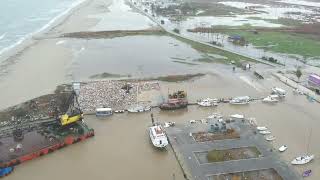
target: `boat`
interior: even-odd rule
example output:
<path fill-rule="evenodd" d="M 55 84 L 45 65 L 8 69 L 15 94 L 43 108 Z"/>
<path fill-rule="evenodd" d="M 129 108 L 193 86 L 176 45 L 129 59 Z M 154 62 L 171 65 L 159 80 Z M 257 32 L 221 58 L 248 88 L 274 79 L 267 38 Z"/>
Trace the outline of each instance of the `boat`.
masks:
<path fill-rule="evenodd" d="M 267 127 L 262 126 L 258 126 L 256 129 L 260 131 L 264 131 L 267 130 Z"/>
<path fill-rule="evenodd" d="M 286 91 L 282 89 L 277 87 L 273 87 L 272 90 L 271 94 L 276 95 L 278 95 L 280 97 L 285 97 L 286 95 Z"/>
<path fill-rule="evenodd" d="M 205 107 L 219 106 L 218 105 L 218 100 L 216 99 L 207 98 L 205 99 L 200 100 L 197 104 L 200 106 Z"/>
<path fill-rule="evenodd" d="M 219 119 L 224 117 L 219 113 L 214 113 L 206 118 L 211 119 Z"/>
<path fill-rule="evenodd" d="M 156 125 L 149 127 L 149 135 L 153 145 L 158 148 L 165 148 L 168 144 L 168 140 L 166 135 L 161 125 Z"/>
<path fill-rule="evenodd" d="M 305 177 L 309 177 L 311 175 L 312 171 L 313 170 L 307 170 L 303 172 L 302 176 Z"/>
<path fill-rule="evenodd" d="M 113 114 L 113 112 L 111 108 L 97 108 L 96 111 L 96 116 L 109 116 Z"/>
<path fill-rule="evenodd" d="M 243 97 L 238 97 L 231 99 L 229 103 L 232 104 L 237 105 L 241 105 L 248 104 L 250 100 L 250 97 L 248 96 L 241 96 Z"/>
<path fill-rule="evenodd" d="M 173 110 L 185 108 L 188 106 L 188 102 L 186 100 L 174 99 L 170 99 L 169 101 L 160 105 L 159 108 L 162 110 Z"/>
<path fill-rule="evenodd" d="M 262 102 L 271 103 L 279 102 L 278 101 L 278 99 L 277 99 L 272 96 L 268 96 L 262 100 Z M 276 96 L 278 96 L 277 94 Z"/>
<path fill-rule="evenodd" d="M 310 161 L 314 159 L 314 155 L 304 155 L 302 156 L 296 157 L 295 159 L 291 161 L 291 164 L 296 165 L 301 165 L 309 163 Z"/>
<path fill-rule="evenodd" d="M 135 113 L 144 112 L 152 110 L 151 109 L 151 107 L 149 106 L 136 106 L 131 108 L 130 109 L 129 107 L 128 112 Z"/>
<path fill-rule="evenodd" d="M 164 125 L 165 128 L 175 126 L 175 122 L 165 122 Z"/>
<path fill-rule="evenodd" d="M 276 139 L 274 136 L 270 135 L 266 137 L 267 142 L 268 141 L 272 141 Z"/>
<path fill-rule="evenodd" d="M 118 113 L 124 113 L 126 111 L 124 110 L 116 110 L 113 112 Z"/>
<path fill-rule="evenodd" d="M 238 114 L 233 114 L 235 115 L 230 115 L 230 118 L 233 119 L 240 119 L 240 120 L 244 119 L 244 115 Z"/>
<path fill-rule="evenodd" d="M 184 91 L 178 91 L 168 95 L 168 101 L 164 103 L 163 103 L 158 107 L 162 110 L 173 110 L 185 108 L 188 106 L 187 93 Z"/>
<path fill-rule="evenodd" d="M 260 134 L 264 135 L 271 134 L 271 132 L 269 131 L 259 131 Z"/>
<path fill-rule="evenodd" d="M 286 151 L 288 147 L 286 145 L 284 145 L 282 146 L 278 149 L 281 153 L 282 152 Z"/>

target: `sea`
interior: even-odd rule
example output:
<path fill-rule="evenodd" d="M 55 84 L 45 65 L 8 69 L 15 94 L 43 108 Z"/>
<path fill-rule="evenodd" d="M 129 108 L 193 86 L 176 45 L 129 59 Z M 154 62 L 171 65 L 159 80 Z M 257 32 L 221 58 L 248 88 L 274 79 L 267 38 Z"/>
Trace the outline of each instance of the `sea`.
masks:
<path fill-rule="evenodd" d="M 41 32 L 45 30 L 52 25 L 55 21 L 69 12 L 75 7 L 81 3 L 86 0 L 25 0 L 0 0 L 0 58 L 3 53 L 7 52 L 11 49 L 20 44 L 25 40 L 31 37 L 36 34 Z"/>

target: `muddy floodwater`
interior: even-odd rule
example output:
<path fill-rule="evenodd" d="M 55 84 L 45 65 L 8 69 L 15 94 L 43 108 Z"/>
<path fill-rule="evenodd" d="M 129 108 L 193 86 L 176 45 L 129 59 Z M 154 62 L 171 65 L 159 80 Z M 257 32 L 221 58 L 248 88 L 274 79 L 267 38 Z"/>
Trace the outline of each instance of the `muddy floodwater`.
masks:
<path fill-rule="evenodd" d="M 78 80 L 88 79 L 90 76 L 98 74 L 105 73 L 125 75 L 129 75 L 133 77 L 153 77 L 170 75 L 175 74 L 183 74 L 201 72 L 224 65 L 218 64 L 202 63 L 195 61 L 203 56 L 201 56 L 202 54 L 187 44 L 168 36 L 129 36 L 110 39 L 75 40 L 68 41 L 65 46 L 71 47 L 74 53 L 74 58 L 72 67 L 73 75 L 72 73 L 73 79 Z"/>
<path fill-rule="evenodd" d="M 157 180 L 172 179 L 174 173 L 177 180 L 183 180 L 183 175 L 170 147 L 167 151 L 159 151 L 153 148 L 148 137 L 147 128 L 150 124 L 150 112 L 138 114 L 116 114 L 110 117 L 98 119 L 94 116 L 86 116 L 85 120 L 89 126 L 95 129 L 96 137 L 63 149 L 47 156 L 22 164 L 16 168 L 16 172 L 6 178 L 9 180 L 20 179 L 26 176 L 35 180 L 45 179 L 52 180 L 57 178 L 57 173 L 63 173 L 64 178 L 81 179 L 152 179 Z M 183 89 L 187 91 L 190 102 L 202 97 L 221 97 L 241 95 L 249 95 L 253 97 L 259 97 L 269 94 L 270 89 L 273 85 L 280 86 L 288 91 L 288 95 L 285 100 L 274 105 L 266 104 L 258 101 L 242 106 L 224 104 L 211 108 L 204 108 L 196 106 L 190 106 L 186 109 L 169 112 L 161 111 L 157 108 L 152 110 L 156 119 L 162 122 L 171 121 L 188 124 L 189 120 L 202 119 L 215 112 L 219 112 L 226 116 L 233 114 L 243 114 L 247 117 L 255 117 L 259 126 L 267 126 L 276 138 L 273 144 L 276 149 L 285 143 L 289 148 L 281 157 L 289 164 L 294 157 L 308 152 L 320 157 L 319 150 L 320 146 L 317 140 L 320 134 L 316 129 L 320 128 L 318 117 L 320 117 L 319 104 L 310 102 L 303 96 L 293 95 L 292 90 L 271 78 L 265 80 L 262 86 L 266 89 L 262 91 L 256 90 L 250 85 L 236 78 L 239 74 L 225 76 L 209 75 L 199 79 L 182 83 L 161 83 L 161 91 L 165 96 L 168 91 Z M 317 158 L 308 165 L 293 167 L 300 173 L 306 169 L 312 169 L 314 173 L 309 179 L 315 180 L 320 177 L 318 173 L 320 166 Z M 252 82 L 256 85 L 260 82 Z"/>

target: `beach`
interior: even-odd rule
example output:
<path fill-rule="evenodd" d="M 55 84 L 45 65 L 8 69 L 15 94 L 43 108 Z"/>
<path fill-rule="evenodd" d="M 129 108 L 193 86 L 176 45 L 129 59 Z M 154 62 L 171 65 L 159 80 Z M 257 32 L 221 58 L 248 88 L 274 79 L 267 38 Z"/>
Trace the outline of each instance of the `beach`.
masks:
<path fill-rule="evenodd" d="M 51 28 L 51 30 L 35 35 L 32 40 L 28 40 L 18 47 L 17 47 L 10 52 L 11 56 L 1 63 L 0 68 L 4 71 L 0 77 L 0 90 L 4 95 L 0 97 L 0 108 L 5 108 L 13 105 L 41 95 L 47 94 L 54 91 L 57 85 L 71 82 L 70 73 L 69 69 L 72 64 L 72 58 L 73 54 L 72 50 L 62 47 L 59 43 L 63 42 L 63 39 L 56 39 L 56 37 L 63 33 L 85 30 L 89 30 L 93 26 L 98 23 L 98 20 L 87 18 L 87 14 L 95 12 L 99 13 L 101 3 L 109 3 L 112 1 L 93 1 L 89 0 L 70 11 L 71 14 L 66 15 L 57 20 Z"/>
<path fill-rule="evenodd" d="M 0 65 L 0 109 L 21 103 L 30 99 L 53 92 L 58 85 L 79 81 L 101 80 L 92 78 L 104 73 L 113 77 L 148 78 L 154 78 L 170 74 L 205 73 L 205 76 L 181 82 L 160 82 L 161 94 L 166 97 L 168 93 L 178 90 L 187 90 L 189 102 L 195 102 L 201 98 L 209 97 L 214 98 L 226 98 L 246 95 L 256 98 L 260 98 L 268 96 L 272 87 L 277 86 L 285 89 L 288 93 L 286 99 L 274 105 L 264 104 L 260 101 L 243 106 L 233 106 L 229 104 L 223 104 L 215 108 L 203 108 L 196 106 L 192 106 L 187 109 L 170 112 L 163 112 L 156 108 L 152 110 L 156 119 L 162 122 L 173 121 L 184 125 L 193 119 L 202 119 L 215 112 L 219 112 L 225 115 L 236 114 L 243 114 L 247 117 L 255 117 L 259 126 L 267 126 L 277 139 L 273 144 L 275 149 L 285 144 L 289 147 L 287 151 L 280 155 L 288 165 L 292 159 L 306 153 L 314 153 L 316 158 L 312 163 L 302 167 L 292 167 L 300 174 L 307 169 L 311 169 L 315 173 L 308 179 L 315 180 L 320 178 L 320 165 L 318 161 L 320 147 L 317 142 L 320 114 L 318 110 L 319 104 L 310 102 L 303 96 L 293 95 L 292 88 L 285 85 L 269 74 L 262 81 L 253 76 L 253 71 L 244 71 L 239 68 L 232 72 L 233 65 L 218 62 L 199 61 L 204 57 L 202 53 L 189 44 L 180 41 L 173 37 L 161 34 L 116 37 L 112 38 L 75 38 L 61 37 L 66 33 L 117 30 L 134 30 L 157 29 L 156 25 L 152 21 L 131 9 L 121 0 L 87 0 L 56 22 L 50 30 L 35 36 L 26 47 L 16 49 L 7 60 Z M 8 180 L 19 179 L 26 177 L 33 179 L 57 179 L 57 172 L 63 172 L 64 178 L 79 179 L 152 179 L 156 180 L 173 179 L 180 180 L 184 179 L 182 171 L 170 147 L 165 151 L 159 151 L 153 148 L 148 136 L 147 128 L 150 124 L 150 113 L 134 114 L 124 113 L 100 119 L 90 115 L 84 117 L 87 124 L 95 130 L 96 136 L 89 140 L 61 150 L 50 155 L 18 166 L 15 173 L 7 177 Z M 138 22 L 130 24 L 118 12 L 133 16 Z M 253 68 L 266 71 L 272 67 L 252 62 Z"/>

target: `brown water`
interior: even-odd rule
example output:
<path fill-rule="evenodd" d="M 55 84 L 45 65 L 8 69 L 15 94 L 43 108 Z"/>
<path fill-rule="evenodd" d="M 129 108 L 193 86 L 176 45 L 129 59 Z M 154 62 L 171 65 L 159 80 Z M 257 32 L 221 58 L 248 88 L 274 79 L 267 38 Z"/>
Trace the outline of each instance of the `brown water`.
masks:
<path fill-rule="evenodd" d="M 169 36 L 131 36 L 108 39 L 75 40 L 68 40 L 65 46 L 73 50 L 74 54 L 73 64 L 71 68 L 73 73 L 72 75 L 75 80 L 85 80 L 89 77 L 96 74 L 100 74 L 105 72 L 113 74 L 128 75 L 135 77 L 152 77 L 165 76 L 169 74 L 185 74 L 190 73 L 205 72 L 213 68 L 226 68 L 225 65 L 210 63 L 201 63 L 196 60 L 202 57 L 202 53 L 194 49 L 189 45 Z"/>
<path fill-rule="evenodd" d="M 86 122 L 95 129 L 96 135 L 94 138 L 88 140 L 74 145 L 33 161 L 28 162 L 17 167 L 16 171 L 6 179 L 20 179 L 25 177 L 36 180 L 39 179 L 55 179 L 62 174 L 64 178 L 79 179 L 113 179 L 117 180 L 128 179 L 152 179 L 156 180 L 171 179 L 174 173 L 177 180 L 183 179 L 182 173 L 178 164 L 170 148 L 166 151 L 161 151 L 155 150 L 151 144 L 146 130 L 150 123 L 150 113 L 134 114 L 128 114 L 116 114 L 111 117 L 98 119 L 94 116 L 86 116 Z M 156 119 L 162 122 L 167 121 L 174 121 L 178 123 L 186 123 L 190 120 L 204 118 L 214 112 L 219 112 L 225 115 L 228 115 L 237 113 L 244 114 L 248 117 L 255 117 L 259 125 L 268 127 L 276 138 L 274 145 L 276 149 L 281 145 L 286 144 L 289 148 L 283 155 L 284 160 L 287 162 L 291 161 L 294 157 L 307 152 L 307 147 L 311 126 L 313 130 L 310 139 L 309 153 L 315 153 L 316 159 L 308 165 L 295 168 L 300 172 L 306 169 L 312 169 L 314 173 L 309 179 L 319 179 L 320 175 L 318 172 L 320 165 L 318 159 L 320 146 L 317 140 L 320 134 L 317 130 L 320 126 L 318 119 L 320 117 L 319 104 L 308 102 L 304 96 L 294 96 L 288 87 L 283 87 L 288 90 L 288 95 L 284 101 L 274 105 L 264 104 L 260 102 L 254 102 L 248 105 L 242 106 L 238 106 L 226 104 L 220 105 L 215 108 L 203 108 L 196 106 L 189 106 L 188 109 L 170 112 L 166 112 L 155 109 L 153 111 Z M 242 95 L 262 96 L 268 94 L 269 88 L 262 92 L 256 92 L 250 86 L 235 78 L 237 75 L 225 76 L 212 75 L 196 80 L 183 83 L 161 83 L 162 91 L 164 95 L 170 90 L 184 89 L 188 91 L 189 100 L 195 100 L 201 97 L 214 97 Z M 281 85 L 280 83 L 271 78 L 264 81 L 266 86 Z"/>

